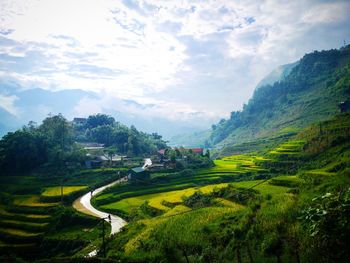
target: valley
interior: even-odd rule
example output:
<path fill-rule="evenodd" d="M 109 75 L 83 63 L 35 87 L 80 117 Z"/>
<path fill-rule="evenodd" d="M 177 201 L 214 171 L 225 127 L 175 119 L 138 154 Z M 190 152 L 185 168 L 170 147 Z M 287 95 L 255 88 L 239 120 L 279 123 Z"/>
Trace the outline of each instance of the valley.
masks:
<path fill-rule="evenodd" d="M 257 88 L 252 98 L 240 111 L 232 112 L 230 118 L 212 126 L 212 130 L 179 138 L 184 142 L 189 138 L 197 148 L 172 147 L 157 133 L 148 134 L 138 130 L 133 126 L 128 127 L 107 114 L 97 114 L 69 121 L 61 114 L 48 116 L 40 125 L 32 123 L 15 132 L 6 134 L 0 141 L 0 262 L 238 262 L 345 262 L 350 256 L 348 249 L 350 238 L 350 115 L 348 107 L 350 93 L 349 56 L 350 45 L 337 50 L 315 52 L 304 56 L 298 63 L 280 69 L 287 69 L 274 84 L 265 83 Z"/>

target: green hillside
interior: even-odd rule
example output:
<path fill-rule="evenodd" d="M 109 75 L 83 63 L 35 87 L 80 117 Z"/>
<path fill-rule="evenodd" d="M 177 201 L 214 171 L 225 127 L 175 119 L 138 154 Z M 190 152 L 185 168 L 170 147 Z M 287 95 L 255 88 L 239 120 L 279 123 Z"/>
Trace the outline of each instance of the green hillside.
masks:
<path fill-rule="evenodd" d="M 242 111 L 232 112 L 230 119 L 220 121 L 217 125 L 213 125 L 211 134 L 208 143 L 219 148 L 224 147 L 223 151 L 229 154 L 230 150 L 225 148 L 257 140 L 264 140 L 285 135 L 294 135 L 303 128 L 313 123 L 327 119 L 339 113 L 338 103 L 349 100 L 350 96 L 350 46 L 338 50 L 318 51 L 305 55 L 297 64 L 286 77 L 272 85 L 267 85 L 257 88 L 248 103 L 244 106 Z M 233 148 L 230 152 L 234 152 Z"/>

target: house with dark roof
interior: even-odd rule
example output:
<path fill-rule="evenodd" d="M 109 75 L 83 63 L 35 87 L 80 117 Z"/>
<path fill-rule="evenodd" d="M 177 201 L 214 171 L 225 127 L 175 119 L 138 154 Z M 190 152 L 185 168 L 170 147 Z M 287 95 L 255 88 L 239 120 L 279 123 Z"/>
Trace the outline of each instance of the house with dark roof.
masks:
<path fill-rule="evenodd" d="M 130 169 L 128 172 L 128 177 L 127 175 L 128 180 L 133 181 L 144 181 L 150 179 L 150 174 L 148 170 L 142 167 L 137 167 Z"/>

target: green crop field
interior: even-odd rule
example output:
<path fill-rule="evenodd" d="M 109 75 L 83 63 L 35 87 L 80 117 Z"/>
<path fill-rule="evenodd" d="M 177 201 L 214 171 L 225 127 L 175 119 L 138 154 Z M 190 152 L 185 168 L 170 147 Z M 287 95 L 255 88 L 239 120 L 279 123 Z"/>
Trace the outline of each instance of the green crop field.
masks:
<path fill-rule="evenodd" d="M 161 173 L 157 172 L 152 177 L 152 184 L 130 185 L 118 185 L 107 190 L 93 199 L 93 203 L 102 209 L 113 209 L 117 209 L 122 211 L 129 212 L 131 208 L 138 206 L 148 199 L 156 198 L 158 193 L 171 192 L 175 190 L 179 191 L 186 189 L 192 189 L 196 187 L 201 187 L 207 185 L 214 185 L 224 182 L 235 180 L 236 176 L 239 175 L 251 174 L 265 172 L 265 168 L 261 167 L 256 163 L 263 161 L 268 161 L 268 159 L 262 156 L 246 155 L 235 155 L 216 160 L 214 162 L 215 166 L 210 168 L 199 169 L 187 176 L 177 176 L 173 174 Z M 154 201 L 153 205 L 159 209 L 163 210 L 168 208 L 161 204 L 162 196 L 159 201 Z M 147 197 L 143 196 L 151 195 Z"/>
<path fill-rule="evenodd" d="M 40 196 L 38 195 L 22 195 L 18 196 L 15 196 L 14 199 L 13 204 L 17 206 L 21 206 L 38 207 L 50 207 L 55 206 L 59 204 L 58 202 L 49 202 L 51 203 L 45 202 L 41 202 L 40 200 Z"/>
<path fill-rule="evenodd" d="M 167 202 L 175 205 L 182 202 L 183 197 L 189 196 L 196 192 L 196 191 L 200 191 L 204 193 L 209 193 L 215 188 L 220 188 L 225 186 L 228 184 L 215 184 L 213 185 L 209 185 L 201 187 L 196 187 L 188 188 L 183 190 L 164 192 L 155 194 L 145 195 L 134 197 L 122 199 L 123 200 L 117 202 L 102 206 L 103 209 L 108 209 L 109 211 L 115 209 L 123 211 L 129 213 L 131 209 L 139 206 L 148 200 L 149 205 L 157 209 L 166 211 L 170 209 L 169 207 L 164 205 L 163 202 Z"/>
<path fill-rule="evenodd" d="M 230 214 L 235 212 L 238 208 L 218 207 L 211 207 L 204 209 L 177 215 L 172 217 L 167 217 L 168 215 L 154 219 L 141 221 L 140 224 L 144 224 L 146 226 L 138 234 L 127 242 L 124 247 L 126 255 L 131 254 L 139 249 L 143 242 L 147 242 L 151 235 L 154 236 L 163 236 L 167 238 L 170 243 L 176 246 L 176 243 L 180 244 L 184 242 L 187 244 L 195 244 L 199 242 L 205 242 L 206 238 L 206 233 L 201 230 L 209 223 L 226 214 Z"/>
<path fill-rule="evenodd" d="M 43 233 L 36 233 L 28 232 L 23 230 L 8 228 L 0 228 L 0 233 L 10 234 L 10 235 L 22 237 L 35 237 L 40 235 Z"/>
<path fill-rule="evenodd" d="M 305 143 L 305 141 L 303 140 L 293 140 L 283 143 L 269 152 L 270 154 L 277 155 L 296 155 L 300 154 Z"/>
<path fill-rule="evenodd" d="M 56 196 L 60 196 L 61 194 L 61 186 L 57 186 L 53 187 L 49 187 L 45 188 L 42 194 L 40 195 L 45 196 L 49 196 L 51 197 Z M 88 188 L 86 187 L 88 186 L 63 186 L 63 195 L 68 195 L 77 191 Z"/>
<path fill-rule="evenodd" d="M 59 248 L 59 244 L 64 240 L 73 246 L 72 249 L 82 248 L 90 244 L 90 240 L 99 240 L 100 228 L 99 221 L 83 215 L 79 216 L 73 214 L 66 215 L 63 224 L 57 221 L 66 208 L 59 202 L 61 194 L 61 185 L 64 181 L 63 191 L 64 197 L 69 207 L 71 200 L 78 194 L 88 190 L 88 187 L 96 187 L 105 184 L 118 178 L 117 171 L 123 171 L 126 169 L 93 169 L 89 170 L 79 170 L 72 176 L 59 176 L 42 174 L 38 175 L 6 175 L 0 176 L 0 182 L 2 186 L 2 196 L 6 202 L 0 202 L 0 234 L 2 243 L 0 245 L 1 251 L 15 251 L 22 248 L 30 254 L 36 249 L 44 237 L 49 240 L 46 244 L 56 244 Z M 110 227 L 106 226 L 106 231 L 109 231 Z M 51 232 L 53 227 L 55 227 L 55 231 Z M 68 251 L 63 251 L 63 255 Z M 101 245 L 97 242 L 96 246 Z"/>

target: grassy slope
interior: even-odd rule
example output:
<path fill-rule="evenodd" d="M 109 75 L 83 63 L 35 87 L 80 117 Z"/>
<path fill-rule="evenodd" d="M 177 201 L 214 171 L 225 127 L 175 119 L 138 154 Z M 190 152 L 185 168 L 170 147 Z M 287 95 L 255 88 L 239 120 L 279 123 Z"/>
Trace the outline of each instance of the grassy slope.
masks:
<path fill-rule="evenodd" d="M 278 138 L 282 133 L 286 134 L 290 133 L 294 134 L 312 123 L 325 120 L 339 113 L 338 104 L 342 101 L 349 99 L 350 69 L 350 46 L 340 50 L 325 51 L 306 55 L 284 81 L 273 86 L 262 87 L 258 89 L 244 110 L 236 116 L 218 125 L 211 135 L 212 142 L 220 148 L 227 154 L 239 151 L 243 147 L 238 147 L 242 142 L 247 143 L 260 139 L 260 145 L 256 145 L 258 150 L 271 138 Z M 270 100 L 265 100 L 267 96 Z M 240 119 L 238 124 L 236 119 Z"/>

